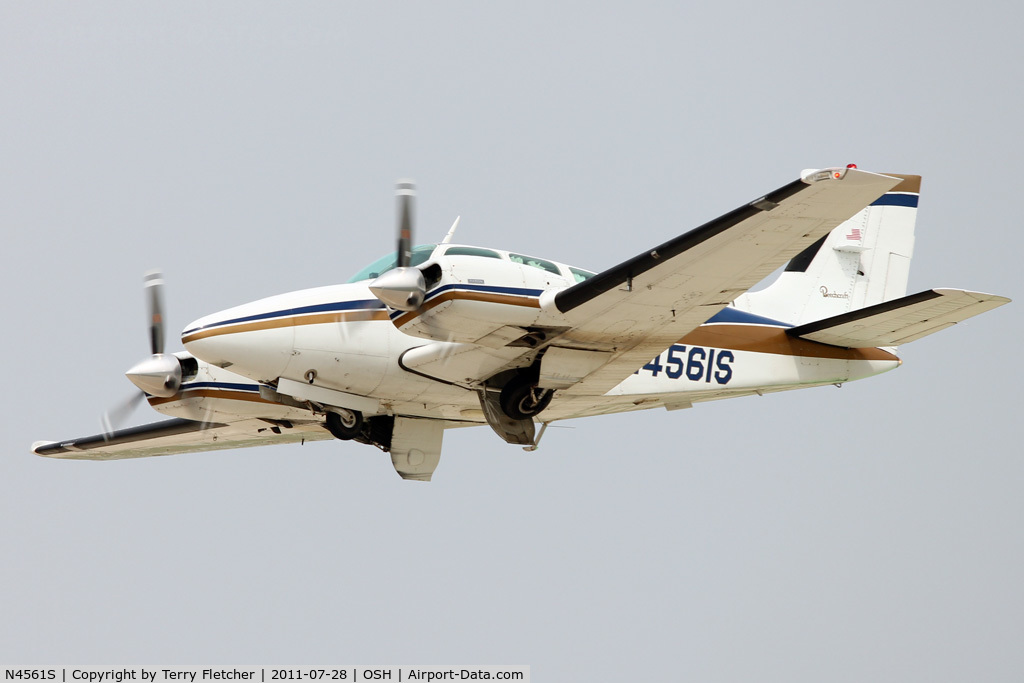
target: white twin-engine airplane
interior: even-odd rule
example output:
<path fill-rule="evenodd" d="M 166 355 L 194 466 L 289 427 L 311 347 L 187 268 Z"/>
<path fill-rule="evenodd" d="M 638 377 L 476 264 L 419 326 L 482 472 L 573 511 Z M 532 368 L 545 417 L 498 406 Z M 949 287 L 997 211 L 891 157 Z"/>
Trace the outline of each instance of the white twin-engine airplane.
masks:
<path fill-rule="evenodd" d="M 362 269 L 346 284 L 299 291 L 256 301 L 195 320 L 182 333 L 185 352 L 164 353 L 160 274 L 147 276 L 152 355 L 126 372 L 154 409 L 175 419 L 73 440 L 33 444 L 35 454 L 56 458 L 106 460 L 335 438 L 373 445 L 390 454 L 395 470 L 405 479 L 429 481 L 438 464 L 445 429 L 486 424 L 506 442 L 534 449 L 546 425 L 558 420 L 659 407 L 674 411 L 704 401 L 848 382 L 897 368 L 897 347 L 1009 302 L 1004 296 L 938 288 L 906 296 L 921 177 L 868 173 L 853 166 L 802 172 L 800 178 L 714 220 L 599 273 L 517 253 L 450 243 L 455 225 L 442 243 L 412 247 L 412 184 L 398 184 L 399 249 Z M 760 292 L 747 290 L 788 262 L 779 278 Z"/>

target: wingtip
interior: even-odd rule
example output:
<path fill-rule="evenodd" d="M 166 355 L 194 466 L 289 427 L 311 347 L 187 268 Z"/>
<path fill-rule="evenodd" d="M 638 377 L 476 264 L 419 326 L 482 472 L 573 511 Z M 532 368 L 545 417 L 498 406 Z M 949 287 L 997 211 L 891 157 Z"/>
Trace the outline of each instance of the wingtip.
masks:
<path fill-rule="evenodd" d="M 903 179 L 911 176 L 899 176 L 868 171 L 856 167 L 852 165 L 845 167 L 831 167 L 819 169 L 805 169 L 801 171 L 800 180 L 804 183 L 809 185 L 824 181 L 842 181 L 849 185 L 885 187 L 885 191 L 893 191 L 895 187 L 908 182 Z"/>
<path fill-rule="evenodd" d="M 937 288 L 933 288 L 932 291 L 943 296 L 966 295 L 973 297 L 979 302 L 985 302 L 993 304 L 993 308 L 999 306 L 1012 302 L 1011 298 L 999 295 L 956 288 L 948 288 L 941 287 Z"/>
<path fill-rule="evenodd" d="M 58 442 L 52 441 L 47 441 L 43 440 L 34 442 L 31 447 L 32 452 L 37 455 L 43 455 L 39 449 L 56 443 Z"/>

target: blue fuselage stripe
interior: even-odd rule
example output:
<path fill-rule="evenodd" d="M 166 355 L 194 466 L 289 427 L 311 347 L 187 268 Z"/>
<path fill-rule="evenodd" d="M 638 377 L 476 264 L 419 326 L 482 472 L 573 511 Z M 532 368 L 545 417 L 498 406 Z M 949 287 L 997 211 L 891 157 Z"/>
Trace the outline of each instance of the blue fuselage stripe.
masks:
<path fill-rule="evenodd" d="M 383 305 L 378 299 L 326 303 L 279 310 L 224 320 L 184 331 L 183 336 L 209 329 L 230 325 L 279 318 L 329 312 L 384 309 Z M 526 288 L 456 284 L 450 284 L 432 291 L 428 294 L 427 301 L 448 291 L 457 290 L 502 294 L 535 298 L 540 296 L 543 290 Z M 781 327 L 793 327 L 786 323 L 729 307 L 726 307 L 705 323 L 732 323 L 765 325 Z M 391 311 L 392 318 L 404 313 L 403 311 Z M 201 386 L 194 384 L 189 386 L 196 387 Z"/>
<path fill-rule="evenodd" d="M 761 325 L 786 328 L 792 327 L 792 325 L 776 320 L 750 313 L 730 307 L 726 307 L 707 320 L 704 324 L 718 324 L 727 323 L 740 324 Z"/>
<path fill-rule="evenodd" d="M 362 300 L 327 303 L 281 310 L 258 314 L 220 321 L 204 326 L 183 331 L 183 336 L 204 330 L 228 325 L 276 318 L 328 312 L 359 310 L 384 309 L 383 305 L 379 300 L 374 299 L 370 300 Z"/>
<path fill-rule="evenodd" d="M 536 297 L 540 296 L 543 290 L 523 288 L 460 284 L 451 284 L 431 291 L 427 297 L 429 299 L 446 291 L 453 290 L 460 290 L 484 292 Z"/>
<path fill-rule="evenodd" d="M 887 193 L 873 202 L 870 206 L 899 206 L 916 208 L 918 205 L 919 195 L 915 194 Z"/>

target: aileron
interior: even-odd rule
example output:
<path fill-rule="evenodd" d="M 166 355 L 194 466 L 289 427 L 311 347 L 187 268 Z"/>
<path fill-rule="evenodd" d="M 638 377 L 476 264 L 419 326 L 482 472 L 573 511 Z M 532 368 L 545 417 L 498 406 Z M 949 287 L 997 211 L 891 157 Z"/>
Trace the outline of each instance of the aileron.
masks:
<path fill-rule="evenodd" d="M 58 442 L 34 443 L 33 452 L 42 456 L 63 459 L 94 460 L 110 460 L 157 456 L 304 441 L 326 440 L 333 437 L 320 426 L 313 424 L 283 427 L 261 420 L 243 420 L 232 423 L 207 423 L 179 418 L 115 431 L 105 435 L 101 434 Z"/>

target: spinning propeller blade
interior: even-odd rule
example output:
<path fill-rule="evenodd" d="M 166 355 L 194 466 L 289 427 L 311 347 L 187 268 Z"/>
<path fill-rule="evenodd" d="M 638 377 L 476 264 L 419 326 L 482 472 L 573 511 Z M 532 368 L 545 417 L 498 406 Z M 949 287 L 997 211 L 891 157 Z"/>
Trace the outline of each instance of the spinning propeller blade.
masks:
<path fill-rule="evenodd" d="M 396 189 L 396 195 L 398 231 L 397 260 L 396 267 L 401 268 L 408 267 L 411 262 L 414 200 L 415 196 L 415 186 L 412 181 L 406 180 L 397 182 Z"/>
<path fill-rule="evenodd" d="M 155 355 L 163 353 L 165 344 L 165 336 L 163 316 L 163 297 L 162 293 L 164 281 L 161 270 L 151 270 L 144 273 L 144 289 L 147 298 L 149 318 L 149 330 L 151 353 Z"/>
<path fill-rule="evenodd" d="M 107 438 L 117 429 L 122 425 L 125 420 L 145 397 L 145 392 L 138 391 L 134 393 L 128 398 L 123 400 L 113 407 L 104 412 L 101 418 L 101 423 L 104 437 Z"/>
<path fill-rule="evenodd" d="M 422 272 L 411 265 L 415 185 L 410 181 L 400 181 L 396 186 L 396 202 L 398 237 L 396 267 L 380 275 L 369 286 L 372 293 L 386 305 L 396 310 L 414 311 L 422 305 L 425 295 L 425 282 Z"/>

